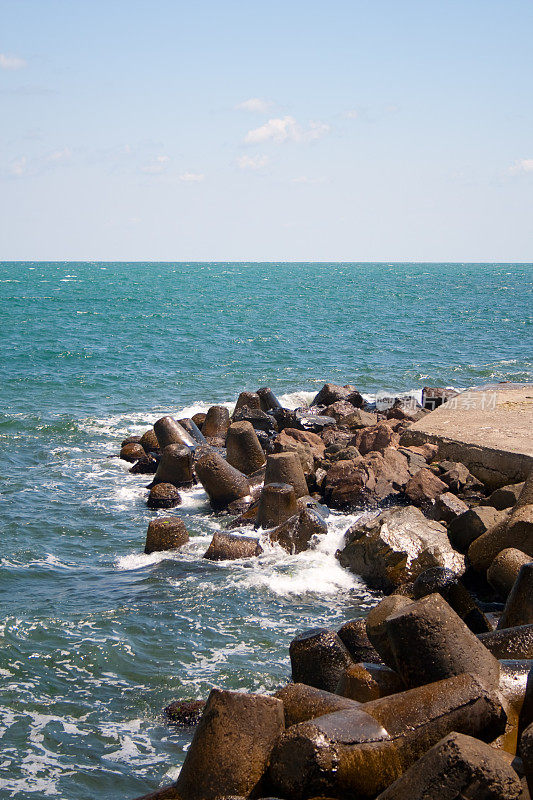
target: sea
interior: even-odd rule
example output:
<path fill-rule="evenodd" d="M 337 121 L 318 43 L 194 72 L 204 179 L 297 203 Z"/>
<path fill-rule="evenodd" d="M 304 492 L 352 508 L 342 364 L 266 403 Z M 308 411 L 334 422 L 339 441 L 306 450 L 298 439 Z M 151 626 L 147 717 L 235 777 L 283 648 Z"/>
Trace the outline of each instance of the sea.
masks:
<path fill-rule="evenodd" d="M 423 385 L 462 388 L 501 381 L 532 381 L 532 264 L 364 263 L 15 263 L 0 263 L 0 799 L 129 800 L 175 780 L 191 741 L 191 730 L 169 726 L 160 712 L 173 699 L 206 697 L 212 687 L 270 693 L 290 678 L 288 644 L 297 633 L 312 626 L 336 627 L 367 612 L 380 598 L 356 576 L 341 568 L 334 555 L 355 515 L 330 514 L 328 532 L 312 549 L 295 557 L 271 546 L 256 560 L 213 563 L 202 558 L 214 532 L 228 521 L 212 514 L 201 487 L 183 493 L 183 504 L 172 512 L 183 517 L 191 534 L 190 543 L 178 552 L 143 555 L 147 524 L 157 513 L 146 508 L 148 476 L 131 476 L 128 465 L 116 456 L 126 435 L 142 433 L 162 415 L 190 416 L 216 403 L 234 404 L 239 392 L 269 386 L 289 408 L 307 404 L 325 381 L 355 385 L 369 401 L 381 393 L 407 393 L 418 398 Z"/>

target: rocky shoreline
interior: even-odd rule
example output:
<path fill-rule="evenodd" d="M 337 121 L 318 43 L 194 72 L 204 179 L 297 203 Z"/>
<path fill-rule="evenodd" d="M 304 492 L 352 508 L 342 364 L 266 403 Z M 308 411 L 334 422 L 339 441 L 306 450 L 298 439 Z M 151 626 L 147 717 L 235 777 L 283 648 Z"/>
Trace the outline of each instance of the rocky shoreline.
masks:
<path fill-rule="evenodd" d="M 213 690 L 207 701 L 179 701 L 165 710 L 172 721 L 199 724 L 177 782 L 148 796 L 155 799 L 212 800 L 231 797 L 296 799 L 339 798 L 527 798 L 533 781 L 533 472 L 521 483 L 489 488 L 462 463 L 439 458 L 438 444 L 409 444 L 408 428 L 456 395 L 452 390 L 425 387 L 421 406 L 400 396 L 378 406 L 366 403 L 355 387 L 325 384 L 307 409 L 286 410 L 268 388 L 240 394 L 231 416 L 226 406 L 214 406 L 190 419 L 161 418 L 141 436 L 123 441 L 119 456 L 132 464 L 131 473 L 152 475 L 147 505 L 155 510 L 179 507 L 182 493 L 200 482 L 214 511 L 227 517 L 226 530 L 217 531 L 203 558 L 217 560 L 258 557 L 265 546 L 278 545 L 290 553 L 303 552 L 328 530 L 328 510 L 361 511 L 361 516 L 348 530 L 337 556 L 342 565 L 387 595 L 366 617 L 346 622 L 338 631 L 315 629 L 301 632 L 289 646 L 293 682 L 271 696 Z M 177 549 L 189 540 L 184 520 L 174 514 L 154 517 L 147 531 L 145 553 Z"/>

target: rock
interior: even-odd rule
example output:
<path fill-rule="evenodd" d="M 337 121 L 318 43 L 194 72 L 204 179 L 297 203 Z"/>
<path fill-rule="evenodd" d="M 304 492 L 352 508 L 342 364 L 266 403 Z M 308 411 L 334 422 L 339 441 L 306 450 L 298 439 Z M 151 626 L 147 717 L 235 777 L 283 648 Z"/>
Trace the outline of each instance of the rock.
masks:
<path fill-rule="evenodd" d="M 147 506 L 152 509 L 165 508 L 171 508 L 181 504 L 181 496 L 176 487 L 169 483 L 159 483 L 151 489 L 147 501 Z"/>
<path fill-rule="evenodd" d="M 172 417 L 167 415 L 157 420 L 154 426 L 154 431 L 161 450 L 171 444 L 180 444 L 195 447 L 196 443 L 187 431 L 178 423 Z"/>
<path fill-rule="evenodd" d="M 458 391 L 451 389 L 432 387 L 424 387 L 422 391 L 422 407 L 431 411 L 437 408 L 441 405 L 459 394 Z"/>
<path fill-rule="evenodd" d="M 233 467 L 218 453 L 214 451 L 207 451 L 196 461 L 196 472 L 198 477 L 209 497 L 210 503 L 215 510 L 220 510 L 225 508 L 233 501 L 250 494 L 250 485 L 245 475 Z"/>
<path fill-rule="evenodd" d="M 269 774 L 274 788 L 282 797 L 298 800 L 315 797 L 372 798 L 394 781 L 430 747 L 452 731 L 477 736 L 492 736 L 503 727 L 505 717 L 498 699 L 470 675 L 461 675 L 440 682 L 375 700 L 358 707 L 320 716 L 314 720 L 293 725 L 277 740 L 271 756 Z"/>
<path fill-rule="evenodd" d="M 182 418 L 177 422 L 185 429 L 198 445 L 206 445 L 206 440 L 200 429 L 192 418 Z"/>
<path fill-rule="evenodd" d="M 405 493 L 412 503 L 424 508 L 430 508 L 437 497 L 447 491 L 447 485 L 436 476 L 429 469 L 421 469 L 408 482 L 405 489 Z"/>
<path fill-rule="evenodd" d="M 225 439 L 228 430 L 230 425 L 230 418 L 229 411 L 225 406 L 216 405 L 209 408 L 202 426 L 202 433 L 207 440 L 212 439 Z"/>
<path fill-rule="evenodd" d="M 520 753 L 523 763 L 529 791 L 532 796 L 533 794 L 533 722 L 523 732 L 520 742 Z"/>
<path fill-rule="evenodd" d="M 349 402 L 345 400 L 339 400 L 326 407 L 324 414 L 335 419 L 338 422 L 351 415 L 354 410 L 354 406 Z"/>
<path fill-rule="evenodd" d="M 520 713 L 526 698 L 528 676 L 533 664 L 531 660 L 521 660 L 505 659 L 500 661 L 500 670 L 499 693 L 503 700 L 503 704 L 507 717 L 506 728 L 502 735 L 492 743 L 491 745 L 515 756 L 519 740 Z"/>
<path fill-rule="evenodd" d="M 146 454 L 134 463 L 129 472 L 132 474 L 155 474 L 157 470 L 158 460 L 150 454 Z"/>
<path fill-rule="evenodd" d="M 163 448 L 158 466 L 154 478 L 152 485 L 153 486 L 159 483 L 170 483 L 177 487 L 184 487 L 191 486 L 193 482 L 193 459 L 191 449 L 184 444 L 174 443 Z"/>
<path fill-rule="evenodd" d="M 517 502 L 515 506 L 515 510 L 524 506 L 533 505 L 533 470 L 531 470 L 528 475 L 527 479 L 525 481 L 522 489 L 518 497 Z"/>
<path fill-rule="evenodd" d="M 503 520 L 490 528 L 483 534 L 472 542 L 468 550 L 468 558 L 474 568 L 478 571 L 486 571 L 494 559 L 501 550 L 511 547 L 520 550 L 533 557 L 533 504 L 520 507 L 517 505 L 510 516 L 505 516 Z M 506 512 L 496 512 L 500 514 L 506 514 Z"/>
<path fill-rule="evenodd" d="M 354 409 L 352 405 L 351 412 L 339 419 L 339 426 L 350 431 L 356 431 L 360 429 L 377 426 L 378 422 L 378 418 L 376 413 L 366 411 L 362 409 Z"/>
<path fill-rule="evenodd" d="M 377 800 L 453 800 L 453 798 L 476 798 L 476 800 L 518 800 L 521 795 L 521 786 L 519 778 L 504 756 L 486 744 L 470 736 L 454 732 L 447 735 L 431 748 L 388 788 L 378 796 Z"/>
<path fill-rule="evenodd" d="M 501 617 L 498 624 L 498 629 L 508 628 L 525 625 L 533 624 L 533 560 L 521 567 L 515 582 L 508 597 Z"/>
<path fill-rule="evenodd" d="M 490 585 L 494 588 L 501 598 L 506 599 L 512 589 L 520 570 L 522 566 L 532 561 L 532 557 L 521 551 L 514 548 L 507 548 L 500 551 L 487 570 L 487 579 Z"/>
<path fill-rule="evenodd" d="M 285 429 L 272 443 L 272 447 L 269 454 L 276 453 L 290 452 L 295 453 L 298 457 L 305 477 L 311 480 L 315 470 L 315 460 L 311 446 L 306 443 L 298 441 L 291 437 L 285 435 Z"/>
<path fill-rule="evenodd" d="M 415 455 L 419 456 L 424 459 L 427 463 L 432 462 L 437 458 L 439 449 L 438 445 L 427 442 L 422 444 L 409 446 L 400 448 L 402 452 L 408 451 Z"/>
<path fill-rule="evenodd" d="M 148 528 L 144 553 L 149 554 L 156 551 L 164 551 L 176 549 L 189 541 L 189 536 L 184 522 L 180 517 L 175 516 L 171 517 L 158 517 L 150 521 Z"/>
<path fill-rule="evenodd" d="M 226 440 L 226 459 L 230 465 L 234 467 L 246 475 L 250 475 L 263 467 L 266 461 L 265 456 L 254 429 L 250 422 L 244 421 L 239 422 L 235 422 L 229 427 Z"/>
<path fill-rule="evenodd" d="M 291 683 L 276 692 L 274 696 L 280 699 L 284 705 L 286 727 L 344 709 L 357 707 L 359 704 L 347 698 L 301 683 Z"/>
<path fill-rule="evenodd" d="M 207 415 L 203 412 L 199 412 L 195 414 L 194 414 L 192 418 L 193 421 L 197 426 L 204 436 L 203 431 L 203 425 L 205 421 Z"/>
<path fill-rule="evenodd" d="M 312 538 L 316 535 L 323 535 L 327 534 L 327 524 L 317 511 L 310 508 L 305 508 L 297 515 L 292 516 L 280 525 L 273 529 L 269 534 L 270 541 L 277 543 L 290 554 L 296 554 L 308 549 Z"/>
<path fill-rule="evenodd" d="M 266 433 L 270 436 L 278 431 L 278 425 L 273 415 L 264 412 L 259 408 L 251 408 L 245 406 L 234 412 L 233 421 L 249 421 L 257 432 L 261 431 Z"/>
<path fill-rule="evenodd" d="M 319 434 L 320 433 L 327 428 L 336 424 L 336 420 L 331 417 L 323 415 L 315 415 L 304 411 L 296 410 L 289 426 L 302 430 Z"/>
<path fill-rule="evenodd" d="M 364 457 L 336 461 L 328 471 L 323 486 L 323 492 L 327 505 L 344 510 L 375 506 L 392 500 L 399 495 L 402 487 L 408 476 L 405 458 L 392 448 L 386 448 L 383 455 L 377 452 L 373 452 Z"/>
<path fill-rule="evenodd" d="M 125 445 L 130 444 L 139 444 L 141 440 L 141 436 L 132 435 L 127 437 L 121 442 L 121 450 Z"/>
<path fill-rule="evenodd" d="M 467 672 L 474 673 L 489 687 L 498 686 L 501 667 L 497 661 L 440 595 L 432 594 L 407 606 L 388 616 L 386 623 L 386 630 L 398 672 L 407 686 L 420 686 Z"/>
<path fill-rule="evenodd" d="M 338 401 L 347 401 L 349 397 L 353 397 L 355 402 L 350 401 L 352 405 L 359 407 L 363 406 L 363 400 L 361 396 L 354 387 L 350 385 L 342 386 L 330 383 L 325 383 L 321 389 L 312 401 L 311 406 L 328 406 Z"/>
<path fill-rule="evenodd" d="M 464 571 L 464 558 L 452 549 L 444 527 L 436 522 L 427 520 L 418 509 L 411 506 L 388 509 L 371 518 L 362 518 L 346 531 L 344 548 L 337 553 L 341 565 L 362 576 L 371 586 L 388 591 L 413 580 L 425 570 L 431 567 L 445 567 L 459 574 Z"/>
<path fill-rule="evenodd" d="M 465 512 L 457 518 L 451 521 L 449 525 L 448 532 L 452 544 L 459 552 L 466 553 L 471 543 L 498 522 L 507 517 L 505 513 L 488 506 L 478 506 Z"/>
<path fill-rule="evenodd" d="M 386 626 L 386 621 L 389 616 L 399 610 L 404 608 L 410 604 L 410 600 L 403 596 L 392 594 L 380 601 L 368 614 L 366 620 L 366 630 L 369 639 L 376 651 L 384 662 L 391 667 L 395 669 L 395 658 L 388 638 Z"/>
<path fill-rule="evenodd" d="M 258 389 L 257 393 L 260 399 L 261 410 L 268 412 L 275 409 L 281 409 L 282 407 L 279 401 L 274 394 L 271 389 L 267 387 L 262 388 Z"/>
<path fill-rule="evenodd" d="M 533 659 L 533 625 L 527 624 L 514 627 L 509 627 L 492 631 L 479 635 L 479 639 L 486 648 L 498 659 Z"/>
<path fill-rule="evenodd" d="M 463 501 L 450 492 L 446 492 L 436 497 L 427 510 L 427 513 L 431 518 L 448 524 L 469 510 L 469 506 Z"/>
<path fill-rule="evenodd" d="M 295 494 L 294 489 L 290 484 L 280 483 L 275 483 L 271 484 L 265 484 L 260 496 L 255 525 L 256 528 L 270 529 L 280 525 L 299 511 Z"/>
<path fill-rule="evenodd" d="M 258 393 L 245 391 L 239 394 L 234 410 L 233 415 L 241 409 L 245 407 L 252 409 L 256 409 L 261 410 L 261 405 L 260 398 Z"/>
<path fill-rule="evenodd" d="M 363 662 L 380 664 L 382 660 L 379 654 L 370 641 L 366 629 L 366 621 L 362 618 L 347 621 L 338 631 L 338 635 L 348 650 L 353 661 L 357 663 Z"/>
<path fill-rule="evenodd" d="M 206 552 L 203 557 L 213 561 L 232 560 L 255 557 L 260 555 L 263 551 L 257 538 L 250 537 L 228 533 L 224 531 L 216 531 Z"/>
<path fill-rule="evenodd" d="M 132 463 L 146 456 L 144 448 L 138 443 L 131 442 L 126 444 L 121 448 L 119 457 L 123 460 L 127 461 Z"/>
<path fill-rule="evenodd" d="M 357 447 L 363 456 L 372 451 L 382 452 L 389 447 L 395 447 L 399 444 L 400 438 L 398 433 L 394 431 L 391 425 L 382 421 L 373 427 L 358 429 L 350 443 Z"/>
<path fill-rule="evenodd" d="M 164 713 L 171 723 L 186 726 L 190 726 L 197 725 L 206 704 L 205 700 L 179 700 L 171 703 L 164 709 Z"/>
<path fill-rule="evenodd" d="M 284 729 L 284 717 L 283 702 L 273 697 L 212 689 L 175 786 L 178 797 L 188 800 L 214 800 L 225 795 L 235 795 L 247 798 L 258 791 L 275 742 Z"/>
<path fill-rule="evenodd" d="M 290 484 L 294 490 L 296 498 L 304 496 L 308 494 L 308 488 L 300 461 L 297 455 L 291 452 L 270 454 L 267 458 L 265 477 L 264 481 L 265 485 L 270 484 Z"/>
<path fill-rule="evenodd" d="M 443 598 L 470 629 L 474 634 L 490 632 L 492 629 L 486 617 L 470 593 L 465 587 L 458 576 L 450 570 L 440 567 L 436 567 L 425 571 L 416 578 L 413 585 L 413 591 L 414 599 L 418 600 L 431 594 L 438 593 Z"/>
<path fill-rule="evenodd" d="M 160 446 L 157 437 L 153 428 L 151 428 L 143 434 L 140 439 L 140 443 L 143 447 L 146 453 L 155 452 L 159 450 Z"/>
<path fill-rule="evenodd" d="M 292 679 L 294 683 L 303 683 L 316 688 L 331 692 L 335 692 L 340 678 L 345 669 L 353 664 L 350 654 L 339 637 L 335 632 L 322 628 L 316 628 L 304 632 L 291 641 L 289 650 L 292 670 Z"/>
<path fill-rule="evenodd" d="M 405 687 L 399 675 L 384 664 L 358 663 L 345 670 L 340 679 L 336 690 L 338 695 L 363 703 L 403 691 Z"/>
<path fill-rule="evenodd" d="M 522 706 L 519 717 L 519 737 L 527 727 L 533 723 L 533 666 L 529 672 L 526 684 L 526 689 Z"/>
<path fill-rule="evenodd" d="M 439 477 L 449 487 L 450 491 L 456 494 L 461 492 L 468 488 L 472 488 L 478 491 L 483 490 L 483 486 L 470 472 L 466 466 L 458 462 L 445 462 L 447 468 L 441 473 Z"/>
<path fill-rule="evenodd" d="M 498 510 L 502 510 L 513 507 L 517 502 L 520 494 L 524 486 L 524 482 L 512 484 L 495 489 L 486 501 L 488 506 L 492 506 Z"/>
<path fill-rule="evenodd" d="M 313 457 L 319 460 L 323 458 L 326 446 L 320 436 L 314 433 L 293 428 L 287 427 L 277 436 L 275 441 L 282 446 L 302 444 L 307 446 L 311 450 Z"/>

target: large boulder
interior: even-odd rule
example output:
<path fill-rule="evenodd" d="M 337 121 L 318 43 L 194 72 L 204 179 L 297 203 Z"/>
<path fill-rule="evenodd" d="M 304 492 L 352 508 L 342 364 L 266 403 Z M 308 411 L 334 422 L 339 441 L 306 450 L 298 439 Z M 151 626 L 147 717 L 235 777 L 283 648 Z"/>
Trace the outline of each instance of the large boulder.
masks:
<path fill-rule="evenodd" d="M 341 427 L 354 432 L 360 429 L 376 426 L 378 423 L 378 417 L 376 413 L 372 412 L 368 412 L 362 409 L 355 409 L 352 407 L 351 411 L 347 416 L 343 416 L 339 421 L 339 427 Z"/>
<path fill-rule="evenodd" d="M 297 444 L 303 444 L 310 448 L 314 458 L 319 459 L 323 459 L 326 445 L 321 437 L 314 433 L 308 431 L 304 431 L 294 428 L 285 428 L 278 436 L 275 441 L 276 446 L 279 442 L 282 450 L 284 446 L 293 446 Z"/>
<path fill-rule="evenodd" d="M 140 443 L 131 442 L 124 444 L 121 448 L 119 457 L 123 460 L 133 463 L 142 458 L 146 456 L 146 452 Z"/>
<path fill-rule="evenodd" d="M 524 487 L 524 483 L 511 484 L 495 489 L 487 500 L 487 505 L 492 506 L 497 509 L 501 510 L 514 507 Z"/>
<path fill-rule="evenodd" d="M 392 425 L 385 422 L 382 422 L 374 426 L 357 430 L 351 442 L 363 455 L 373 451 L 383 452 L 387 447 L 397 447 L 400 440 L 400 436 L 394 429 Z"/>
<path fill-rule="evenodd" d="M 337 422 L 342 421 L 346 417 L 351 415 L 355 407 L 347 400 L 339 400 L 326 407 L 324 413 L 328 416 L 333 417 Z"/>
<path fill-rule="evenodd" d="M 410 582 L 427 569 L 438 566 L 447 568 L 458 574 L 464 572 L 464 558 L 451 547 L 445 528 L 437 522 L 427 520 L 419 509 L 410 506 L 388 509 L 373 517 L 363 517 L 348 529 L 345 538 L 345 547 L 337 553 L 341 564 L 365 579 L 370 585 L 390 591 L 404 583 Z"/>
<path fill-rule="evenodd" d="M 405 493 L 412 503 L 424 508 L 428 508 L 432 506 L 434 500 L 440 495 L 448 491 L 448 486 L 428 469 L 422 469 L 409 480 L 406 486 Z"/>
<path fill-rule="evenodd" d="M 497 523 L 506 518 L 506 512 L 497 510 L 489 506 L 477 506 L 466 511 L 458 517 L 450 522 L 448 530 L 450 540 L 455 548 L 461 552 L 466 553 L 471 543 L 480 536 Z"/>
<path fill-rule="evenodd" d="M 234 422 L 228 429 L 226 440 L 226 458 L 229 464 L 237 469 L 244 474 L 249 476 L 264 466 L 266 459 L 260 443 L 253 427 L 249 421 L 242 421 L 240 422 Z"/>
<path fill-rule="evenodd" d="M 216 531 L 213 536 L 212 540 L 204 556 L 205 559 L 214 561 L 231 560 L 255 557 L 260 555 L 263 551 L 257 538 L 250 537 L 228 533 L 224 531 Z"/>
<path fill-rule="evenodd" d="M 468 550 L 468 557 L 474 568 L 478 571 L 486 571 L 494 559 L 501 550 L 511 547 L 522 551 L 533 558 L 533 504 L 521 505 L 517 504 L 509 517 L 505 516 L 503 520 L 497 523 L 472 542 Z M 498 513 L 506 515 L 504 511 Z"/>
<path fill-rule="evenodd" d="M 406 457 L 393 448 L 385 448 L 384 453 L 372 452 L 364 457 L 336 461 L 328 471 L 323 486 L 325 501 L 334 508 L 347 509 L 375 505 L 394 498 L 400 493 L 409 477 Z"/>
<path fill-rule="evenodd" d="M 325 383 L 321 389 L 312 401 L 311 406 L 326 407 L 338 401 L 349 401 L 354 407 L 361 407 L 364 402 L 361 396 L 354 386 L 349 385 L 341 386 L 330 383 Z"/>
<path fill-rule="evenodd" d="M 327 533 L 327 524 L 317 511 L 311 508 L 304 508 L 299 514 L 291 517 L 269 532 L 269 540 L 278 544 L 290 554 L 296 554 L 308 549 L 311 539 L 316 535 L 323 535 Z"/>

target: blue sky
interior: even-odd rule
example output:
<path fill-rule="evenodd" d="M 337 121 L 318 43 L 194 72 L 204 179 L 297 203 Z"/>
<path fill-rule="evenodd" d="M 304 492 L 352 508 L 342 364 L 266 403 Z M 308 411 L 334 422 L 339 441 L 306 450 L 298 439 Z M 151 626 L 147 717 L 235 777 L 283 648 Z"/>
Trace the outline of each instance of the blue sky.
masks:
<path fill-rule="evenodd" d="M 101 0 L 0 0 L 0 260 L 37 260 L 526 261 L 533 261 L 533 3 L 529 0 L 389 0 L 236 2 Z"/>

